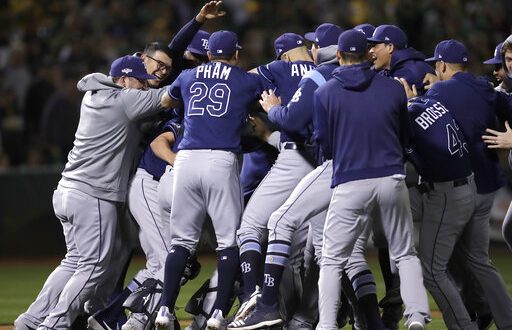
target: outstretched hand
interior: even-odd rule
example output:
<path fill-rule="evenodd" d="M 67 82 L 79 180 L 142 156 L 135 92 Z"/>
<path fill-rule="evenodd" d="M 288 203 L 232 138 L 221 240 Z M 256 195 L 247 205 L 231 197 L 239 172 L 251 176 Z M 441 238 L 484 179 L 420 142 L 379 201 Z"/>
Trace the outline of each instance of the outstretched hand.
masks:
<path fill-rule="evenodd" d="M 482 138 L 485 143 L 486 143 L 488 148 L 493 149 L 497 149 L 499 148 L 504 149 L 508 148 L 508 149 L 512 148 L 512 130 L 509 125 L 507 120 L 505 123 L 506 132 L 501 132 L 491 129 L 486 129 L 486 132 L 492 135 L 483 135 Z"/>
<path fill-rule="evenodd" d="M 223 16 L 227 13 L 224 11 L 220 10 L 221 4 L 222 6 L 222 1 L 210 1 L 204 5 L 201 9 L 199 13 L 197 14 L 196 19 L 198 22 L 203 23 L 207 20 L 212 19 Z"/>
<path fill-rule="evenodd" d="M 271 108 L 276 105 L 281 105 L 281 98 L 275 95 L 273 90 L 267 90 L 269 91 L 265 91 L 261 94 L 261 98 L 259 102 L 264 111 L 268 113 Z"/>
<path fill-rule="evenodd" d="M 404 88 L 407 98 L 408 99 L 418 96 L 418 93 L 415 84 L 412 85 L 412 89 L 405 78 L 400 78 L 399 80 L 402 84 Z"/>

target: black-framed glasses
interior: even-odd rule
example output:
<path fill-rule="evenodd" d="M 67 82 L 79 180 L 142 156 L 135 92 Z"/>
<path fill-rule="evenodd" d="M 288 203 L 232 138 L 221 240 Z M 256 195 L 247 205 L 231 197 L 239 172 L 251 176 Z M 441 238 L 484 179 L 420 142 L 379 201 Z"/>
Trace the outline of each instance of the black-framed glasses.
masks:
<path fill-rule="evenodd" d="M 160 70 L 165 69 L 168 73 L 171 69 L 171 66 L 159 60 L 158 60 L 147 54 L 146 55 L 146 56 L 157 63 L 157 70 Z"/>

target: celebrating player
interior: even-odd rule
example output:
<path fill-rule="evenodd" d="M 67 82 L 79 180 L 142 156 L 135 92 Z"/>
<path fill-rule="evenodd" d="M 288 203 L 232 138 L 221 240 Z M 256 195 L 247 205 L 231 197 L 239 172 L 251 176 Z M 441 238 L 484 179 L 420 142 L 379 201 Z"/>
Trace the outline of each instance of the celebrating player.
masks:
<path fill-rule="evenodd" d="M 383 230 L 388 241 L 391 259 L 396 263 L 400 274 L 402 298 L 406 306 L 407 325 L 409 330 L 425 329 L 425 325 L 430 319 L 427 295 L 422 283 L 421 264 L 415 255 L 411 211 L 404 181 L 403 146 L 407 140 L 409 125 L 407 120 L 406 97 L 402 87 L 394 81 L 371 72 L 367 59 L 367 44 L 365 34 L 355 30 L 348 30 L 341 34 L 338 43 L 338 48 L 341 67 L 333 72 L 333 78 L 315 92 L 315 108 L 314 117 L 317 139 L 326 155 L 332 155 L 333 163 L 332 185 L 334 190 L 325 223 L 319 284 L 319 306 L 320 318 L 317 329 L 335 329 L 341 274 L 351 254 L 356 240 L 367 224 L 373 209 L 378 208 L 382 217 Z"/>
<path fill-rule="evenodd" d="M 175 162 L 174 192 L 172 204 L 181 207 L 173 207 L 171 211 L 172 235 L 171 248 L 166 261 L 164 288 L 160 309 L 155 323 L 158 329 L 173 329 L 174 307 L 178 293 L 179 283 L 188 257 L 195 248 L 199 238 L 206 213 L 211 216 L 217 239 L 218 273 L 219 271 L 218 290 L 213 313 L 207 324 L 210 329 L 220 329 L 225 326 L 224 316 L 228 314 L 233 286 L 239 265 L 236 231 L 239 225 L 242 209 L 242 201 L 237 154 L 240 150 L 240 133 L 246 118 L 249 105 L 256 100 L 263 87 L 257 75 L 246 73 L 235 66 L 238 60 L 238 46 L 236 33 L 228 31 L 217 31 L 210 36 L 208 56 L 211 62 L 182 73 L 170 87 L 166 96 L 170 104 L 182 99 L 185 106 L 184 133 Z"/>
<path fill-rule="evenodd" d="M 110 77 L 100 73 L 90 74 L 81 79 L 77 86 L 80 91 L 86 92 L 81 105 L 81 115 L 73 148 L 68 155 L 68 160 L 53 198 L 54 211 L 62 224 L 66 241 L 67 253 L 61 263 L 49 277 L 35 302 L 14 322 L 17 329 L 35 328 L 54 329 L 70 329 L 74 320 L 82 310 L 82 304 L 94 295 L 110 264 L 120 207 L 126 198 L 128 178 L 130 168 L 124 165 L 126 159 L 133 159 L 138 144 L 139 134 L 134 122 L 144 117 L 161 111 L 160 99 L 165 90 L 146 90 L 148 80 L 156 77 L 147 74 L 141 59 L 131 56 L 125 56 L 115 60 L 111 66 Z"/>

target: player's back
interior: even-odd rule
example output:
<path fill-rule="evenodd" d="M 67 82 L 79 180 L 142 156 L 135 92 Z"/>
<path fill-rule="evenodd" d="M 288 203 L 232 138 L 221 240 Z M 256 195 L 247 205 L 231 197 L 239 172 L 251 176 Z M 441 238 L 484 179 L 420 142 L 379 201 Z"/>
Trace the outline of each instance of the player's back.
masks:
<path fill-rule="evenodd" d="M 504 174 L 495 151 L 488 149 L 481 138 L 484 133 L 486 128 L 494 128 L 496 124 L 496 93 L 490 85 L 483 79 L 478 78 L 467 72 L 458 72 L 450 79 L 438 82 L 433 85 L 426 94 L 428 97 L 432 97 L 439 100 L 448 108 L 455 119 L 459 124 L 462 131 L 467 140 L 472 164 L 478 191 L 478 193 L 488 193 L 496 190 L 505 184 L 505 179 Z"/>
<path fill-rule="evenodd" d="M 184 100 L 184 135 L 178 149 L 219 149 L 237 152 L 240 150 L 240 133 L 248 113 L 249 105 L 258 99 L 259 95 L 263 91 L 263 86 L 256 75 L 247 73 L 239 68 L 220 61 L 214 61 L 183 72 L 171 86 L 168 93 L 172 98 Z"/>
<path fill-rule="evenodd" d="M 408 150 L 410 156 L 419 173 L 426 182 L 440 182 L 449 181 L 465 177 L 471 174 L 471 164 L 466 140 L 458 125 L 447 108 L 440 102 L 434 99 L 422 98 L 417 98 L 410 101 L 408 108 L 413 130 L 413 137 L 411 140 L 412 150 Z"/>
<path fill-rule="evenodd" d="M 360 179 L 391 175 L 403 172 L 403 161 L 402 140 L 408 133 L 406 106 L 406 96 L 400 83 L 371 71 L 368 63 L 339 67 L 333 73 L 333 78 L 319 88 L 315 92 L 316 111 L 326 112 L 328 136 L 327 144 L 331 146 L 334 170 L 333 186 L 345 182 Z"/>

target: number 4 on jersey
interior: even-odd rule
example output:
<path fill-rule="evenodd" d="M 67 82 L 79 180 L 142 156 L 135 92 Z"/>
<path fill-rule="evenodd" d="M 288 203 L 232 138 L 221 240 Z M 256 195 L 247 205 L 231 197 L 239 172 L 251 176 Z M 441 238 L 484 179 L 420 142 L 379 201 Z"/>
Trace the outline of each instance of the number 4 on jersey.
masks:
<path fill-rule="evenodd" d="M 451 123 L 453 124 L 447 124 L 446 127 L 448 146 L 448 150 L 450 151 L 451 155 L 454 155 L 458 153 L 461 158 L 466 150 L 467 153 L 468 152 L 467 148 L 466 143 L 462 143 L 460 139 L 459 134 L 461 134 L 459 128 L 455 122 Z"/>

